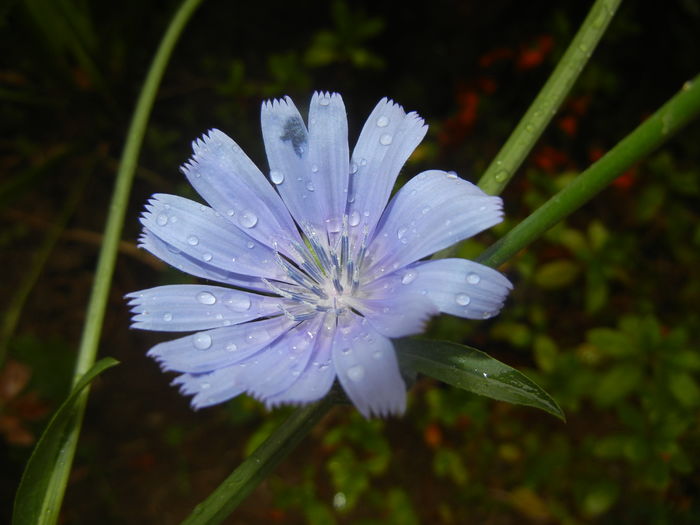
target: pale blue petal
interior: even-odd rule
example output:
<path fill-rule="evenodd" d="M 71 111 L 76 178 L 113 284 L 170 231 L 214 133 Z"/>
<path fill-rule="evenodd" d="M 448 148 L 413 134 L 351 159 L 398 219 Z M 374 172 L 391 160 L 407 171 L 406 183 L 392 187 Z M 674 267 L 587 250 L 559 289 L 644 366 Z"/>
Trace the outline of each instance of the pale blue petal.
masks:
<path fill-rule="evenodd" d="M 350 168 L 350 182 L 348 212 L 350 225 L 354 230 L 355 237 L 365 230 L 371 233 L 379 220 L 401 168 L 425 135 L 427 128 L 423 120 L 414 112 L 406 114 L 402 107 L 390 100 L 384 98 L 378 103 L 364 125 L 353 153 Z"/>
<path fill-rule="evenodd" d="M 346 111 L 341 96 L 336 93 L 323 93 L 315 92 L 312 98 L 309 110 L 309 150 L 310 178 L 315 191 L 306 193 L 308 206 L 313 206 L 319 211 L 325 222 L 326 230 L 335 233 L 341 229 L 343 216 L 345 212 L 348 194 L 349 158 L 347 121 Z"/>
<path fill-rule="evenodd" d="M 151 198 L 141 219 L 141 223 L 151 232 L 168 244 L 192 257 L 217 268 L 255 277 L 283 279 L 286 274 L 277 262 L 275 252 L 247 235 L 211 208 L 182 197 L 164 194 L 156 194 Z"/>
<path fill-rule="evenodd" d="M 251 237 L 270 247 L 274 247 L 289 256 L 294 253 L 293 244 L 301 242 L 297 229 L 285 205 L 265 177 L 234 141 L 221 131 L 213 129 L 200 139 L 193 142 L 193 156 L 181 169 L 196 190 L 220 215 L 234 223 Z"/>
<path fill-rule="evenodd" d="M 371 267 L 376 273 L 390 272 L 472 236 L 500 222 L 503 216 L 501 198 L 486 194 L 477 187 L 454 174 L 436 170 L 421 173 L 409 181 L 393 198 L 386 210 L 371 242 L 368 253 L 371 260 Z"/>
<path fill-rule="evenodd" d="M 363 289 L 363 294 L 366 298 L 359 299 L 353 304 L 354 308 L 362 314 L 377 332 L 387 337 L 396 338 L 422 333 L 429 318 L 440 311 L 431 299 L 425 296 L 397 285 L 396 280 L 386 279 L 379 279 L 383 283 Z"/>
<path fill-rule="evenodd" d="M 246 368 L 243 379 L 247 392 L 258 399 L 268 402 L 270 398 L 283 392 L 299 379 L 307 364 L 314 350 L 316 333 L 318 328 L 318 320 L 310 320 L 301 323 L 289 331 L 267 348 L 237 365 Z"/>
<path fill-rule="evenodd" d="M 512 287 L 510 281 L 496 270 L 472 261 L 454 258 L 418 262 L 375 281 L 366 287 L 365 291 L 371 295 L 392 290 L 399 296 L 410 293 L 414 296 L 422 296 L 430 299 L 442 312 L 470 319 L 485 319 L 495 316 L 501 309 Z"/>
<path fill-rule="evenodd" d="M 134 317 L 132 327 L 145 330 L 174 331 L 197 331 L 233 325 L 263 317 L 281 314 L 280 298 L 265 296 L 237 290 L 208 285 L 191 284 L 193 285 L 167 285 L 131 293 L 127 295 Z"/>
<path fill-rule="evenodd" d="M 300 226 L 308 231 L 308 224 L 319 228 L 325 221 L 320 209 L 316 206 L 315 187 L 311 178 L 311 167 L 309 161 L 309 138 L 307 129 L 302 118 L 289 96 L 284 98 L 263 103 L 261 113 L 261 123 L 264 142 L 270 170 L 270 179 L 276 183 L 276 187 L 293 217 Z"/>
<path fill-rule="evenodd" d="M 156 359 L 165 370 L 199 374 L 237 363 L 269 345 L 281 335 L 288 331 L 295 324 L 283 315 L 273 318 L 199 332 L 174 340 L 158 344 L 149 351 L 148 355 Z"/>
<path fill-rule="evenodd" d="M 331 333 L 326 330 L 318 330 L 322 316 L 319 316 L 310 328 L 308 333 L 315 333 L 316 340 L 314 344 L 313 351 L 305 369 L 290 387 L 279 393 L 266 399 L 266 404 L 270 407 L 280 404 L 297 404 L 313 402 L 320 399 L 326 395 L 330 389 L 336 376 L 332 361 L 331 351 L 333 338 Z"/>
<path fill-rule="evenodd" d="M 347 314 L 339 318 L 339 323 L 333 343 L 333 362 L 339 380 L 345 391 L 360 412 L 366 417 L 373 415 L 385 416 L 391 414 L 401 414 L 405 411 L 406 401 L 406 386 L 401 376 L 394 348 L 390 340 L 376 332 L 368 323 L 363 323 L 362 318 L 352 314 Z"/>
<path fill-rule="evenodd" d="M 194 409 L 215 405 L 231 399 L 243 393 L 245 389 L 240 378 L 243 371 L 235 365 L 218 369 L 212 372 L 203 374 L 183 374 L 173 380 L 172 385 L 180 385 L 180 391 L 183 395 L 192 396 L 191 405 Z"/>
<path fill-rule="evenodd" d="M 139 247 L 146 250 L 166 263 L 184 272 L 194 276 L 231 285 L 258 291 L 269 292 L 269 287 L 259 278 L 234 273 L 211 265 L 190 256 L 165 242 L 146 229 L 139 239 Z"/>

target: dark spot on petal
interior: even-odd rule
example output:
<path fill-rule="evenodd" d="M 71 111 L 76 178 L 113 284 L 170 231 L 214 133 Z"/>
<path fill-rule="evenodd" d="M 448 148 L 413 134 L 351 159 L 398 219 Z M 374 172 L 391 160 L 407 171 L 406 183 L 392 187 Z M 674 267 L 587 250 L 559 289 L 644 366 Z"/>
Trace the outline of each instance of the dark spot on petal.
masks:
<path fill-rule="evenodd" d="M 308 142 L 307 133 L 303 121 L 298 117 L 291 117 L 284 123 L 284 133 L 279 137 L 283 141 L 289 141 L 298 157 L 301 158 L 304 152 L 304 147 Z"/>

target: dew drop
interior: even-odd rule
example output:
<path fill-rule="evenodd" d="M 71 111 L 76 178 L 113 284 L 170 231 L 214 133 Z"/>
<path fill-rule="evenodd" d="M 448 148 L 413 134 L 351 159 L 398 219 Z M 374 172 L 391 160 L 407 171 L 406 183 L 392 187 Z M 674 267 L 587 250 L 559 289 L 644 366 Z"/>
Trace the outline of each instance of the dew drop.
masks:
<path fill-rule="evenodd" d="M 306 184 L 306 189 L 311 192 L 313 192 L 315 189 L 313 183 L 310 181 L 309 180 Z"/>
<path fill-rule="evenodd" d="M 202 255 L 202 259 L 206 262 L 210 262 L 212 260 L 213 256 L 211 253 L 205 253 Z"/>
<path fill-rule="evenodd" d="M 449 171 L 451 172 L 447 172 L 446 178 L 453 180 L 457 180 L 459 178 L 457 174 L 453 171 Z"/>
<path fill-rule="evenodd" d="M 342 227 L 342 221 L 339 219 L 328 219 L 324 222 L 326 223 L 327 231 L 330 233 L 337 233 L 341 231 Z"/>
<path fill-rule="evenodd" d="M 377 120 L 377 122 L 376 123 L 378 127 L 386 127 L 389 123 L 389 119 L 385 116 L 380 116 Z"/>
<path fill-rule="evenodd" d="M 311 168 L 311 170 L 313 173 L 317 173 L 319 171 L 319 167 L 317 165 L 313 165 Z"/>
<path fill-rule="evenodd" d="M 171 216 L 170 219 L 169 218 L 171 224 L 173 224 L 177 222 L 178 221 L 178 217 L 176 216 Z"/>
<path fill-rule="evenodd" d="M 352 367 L 347 370 L 347 375 L 349 379 L 355 382 L 359 382 L 363 379 L 365 375 L 365 371 L 363 367 L 358 365 Z"/>
<path fill-rule="evenodd" d="M 467 306 L 471 301 L 470 297 L 468 295 L 464 294 L 460 294 L 456 295 L 455 300 L 457 304 L 463 306 Z"/>
<path fill-rule="evenodd" d="M 243 212 L 240 216 L 240 222 L 243 227 L 248 228 L 252 228 L 257 224 L 258 220 L 257 216 L 251 211 L 248 210 Z"/>
<path fill-rule="evenodd" d="M 188 244 L 195 246 L 199 244 L 199 240 L 197 236 L 193 235 L 190 235 L 187 239 Z"/>
<path fill-rule="evenodd" d="M 322 96 L 321 96 L 319 100 L 319 104 L 322 106 L 328 106 L 330 103 L 330 97 L 324 95 Z"/>
<path fill-rule="evenodd" d="M 197 301 L 202 304 L 207 305 L 211 305 L 216 303 L 216 297 L 212 293 L 205 291 L 198 293 L 196 297 Z"/>
<path fill-rule="evenodd" d="M 252 249 L 256 246 L 255 245 L 252 241 L 248 241 L 246 245 L 248 247 L 246 248 Z"/>
<path fill-rule="evenodd" d="M 476 285 L 480 282 L 481 278 L 477 273 L 471 272 L 466 276 L 466 281 L 470 284 Z"/>
<path fill-rule="evenodd" d="M 353 227 L 358 225 L 360 222 L 360 215 L 357 211 L 353 211 L 349 216 L 348 220 L 348 224 Z"/>
<path fill-rule="evenodd" d="M 251 302 L 250 298 L 246 295 L 240 294 L 232 294 L 234 293 L 225 295 L 224 300 L 225 305 L 232 310 L 238 312 L 244 312 L 248 311 L 251 307 Z"/>
<path fill-rule="evenodd" d="M 347 355 L 351 354 L 352 351 L 350 347 L 344 347 L 346 348 L 341 349 L 341 353 Z"/>
<path fill-rule="evenodd" d="M 211 386 L 209 382 L 204 382 L 200 384 L 201 389 L 205 390 L 210 388 Z"/>
<path fill-rule="evenodd" d="M 397 230 L 397 237 L 399 240 L 403 239 L 404 236 L 407 230 L 405 229 L 407 228 L 401 228 Z"/>
<path fill-rule="evenodd" d="M 353 175 L 359 170 L 358 166 L 355 162 L 351 162 L 350 165 L 350 174 Z"/>
<path fill-rule="evenodd" d="M 410 270 L 404 274 L 401 280 L 402 284 L 407 285 L 413 282 L 416 278 L 418 274 L 415 270 Z"/>
<path fill-rule="evenodd" d="M 174 318 L 173 317 L 172 313 L 168 312 L 167 312 L 163 314 L 163 321 L 169 322 L 170 321 Z"/>
<path fill-rule="evenodd" d="M 270 174 L 270 178 L 273 183 L 277 185 L 281 184 L 284 180 L 284 175 L 281 171 L 277 170 L 271 170 Z"/>
<path fill-rule="evenodd" d="M 231 217 L 235 215 L 235 211 L 233 209 L 229 209 L 228 211 L 227 209 L 227 215 Z"/>
<path fill-rule="evenodd" d="M 209 349 L 212 345 L 212 339 L 210 335 L 206 333 L 198 333 L 193 335 L 193 343 L 196 349 L 201 350 L 205 350 Z"/>
<path fill-rule="evenodd" d="M 423 215 L 427 214 L 430 210 L 431 209 L 430 206 L 427 206 L 423 208 L 421 212 Z"/>
<path fill-rule="evenodd" d="M 491 312 L 484 312 L 482 316 L 483 319 L 487 319 L 493 316 L 493 313 Z"/>
<path fill-rule="evenodd" d="M 237 350 L 237 345 L 234 343 L 230 343 L 224 348 L 229 352 L 233 352 Z"/>
<path fill-rule="evenodd" d="M 167 224 L 168 220 L 168 216 L 165 214 L 159 214 L 157 217 L 156 221 L 159 226 L 164 226 Z"/>
<path fill-rule="evenodd" d="M 367 160 L 366 158 L 362 158 L 360 161 L 360 165 L 363 166 L 365 166 L 367 164 Z"/>
<path fill-rule="evenodd" d="M 379 139 L 380 144 L 387 146 L 391 144 L 393 140 L 393 139 L 392 135 L 388 134 L 383 134 Z"/>

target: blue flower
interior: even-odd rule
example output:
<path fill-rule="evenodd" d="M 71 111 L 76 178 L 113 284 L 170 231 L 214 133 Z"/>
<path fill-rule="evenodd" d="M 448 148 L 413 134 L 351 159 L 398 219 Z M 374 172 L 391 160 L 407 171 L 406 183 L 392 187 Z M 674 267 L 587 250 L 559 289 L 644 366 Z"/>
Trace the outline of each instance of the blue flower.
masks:
<path fill-rule="evenodd" d="M 512 285 L 503 275 L 488 267 L 463 259 L 422 260 L 428 256 L 502 221 L 502 201 L 451 173 L 431 169 L 414 177 L 389 199 L 399 170 L 428 131 L 421 117 L 384 98 L 378 103 L 365 124 L 351 157 L 348 144 L 346 111 L 340 94 L 314 93 L 306 125 L 290 98 L 264 103 L 260 120 L 270 169 L 268 180 L 232 139 L 215 129 L 193 143 L 193 155 L 181 170 L 208 206 L 175 195 L 157 194 L 151 198 L 141 219 L 144 228 L 139 245 L 182 272 L 229 286 L 202 284 L 161 286 L 129 294 L 135 329 L 194 333 L 154 346 L 149 352 L 165 369 L 181 373 L 174 381 L 196 408 L 217 404 L 246 392 L 269 405 L 307 403 L 324 397 L 336 378 L 364 416 L 403 413 L 407 395 L 391 339 L 420 333 L 429 317 L 441 311 L 468 319 L 486 319 L 498 313 Z"/>

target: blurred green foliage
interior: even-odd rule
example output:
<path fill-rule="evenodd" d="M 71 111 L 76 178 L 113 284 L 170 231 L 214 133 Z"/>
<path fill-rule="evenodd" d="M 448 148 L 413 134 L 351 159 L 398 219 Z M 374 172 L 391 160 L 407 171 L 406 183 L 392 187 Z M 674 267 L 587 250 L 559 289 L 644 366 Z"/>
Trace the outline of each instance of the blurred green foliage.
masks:
<path fill-rule="evenodd" d="M 697 523 L 700 519 L 700 355 L 699 347 L 700 247 L 700 137 L 697 124 L 670 145 L 624 175 L 603 194 L 502 268 L 516 286 L 501 316 L 483 324 L 443 316 L 432 322 L 429 336 L 470 344 L 527 373 L 551 394 L 567 413 L 567 424 L 534 410 L 497 403 L 422 378 L 413 388 L 408 414 L 401 420 L 365 421 L 353 410 L 339 407 L 328 416 L 302 447 L 244 505 L 230 523 L 391 524 L 444 523 Z M 209 411 L 193 412 L 144 353 L 160 337 L 130 332 L 123 293 L 184 278 L 134 253 L 138 210 L 151 192 L 170 192 L 197 198 L 176 171 L 188 154 L 190 141 L 210 126 L 227 131 L 265 169 L 258 122 L 261 99 L 290 94 L 302 108 L 314 89 L 340 90 L 348 108 L 352 138 L 376 100 L 387 95 L 429 119 L 430 133 L 404 170 L 403 180 L 425 168 L 451 169 L 475 181 L 536 93 L 586 11 L 587 3 L 501 0 L 486 2 L 443 1 L 408 9 L 377 2 L 287 3 L 206 2 L 183 36 L 161 90 L 142 156 L 131 209 L 102 351 L 124 363 L 96 383 L 63 520 L 76 523 L 177 523 L 286 415 L 285 409 L 269 413 L 245 396 Z M 0 87 L 1 248 L 6 275 L 0 293 L 11 296 L 45 230 L 88 165 L 95 171 L 84 200 L 46 266 L 9 345 L 8 362 L 19 363 L 32 373 L 18 391 L 0 399 L 0 501 L 10 501 L 30 448 L 11 439 L 10 425 L 20 423 L 35 434 L 64 392 L 79 331 L 115 166 L 135 97 L 160 34 L 177 2 L 105 2 L 22 0 L 2 6 Z M 631 130 L 696 72 L 700 57 L 696 34 L 700 13 L 695 2 L 677 0 L 663 5 L 625 3 L 564 108 L 505 194 L 506 222 L 461 246 L 459 255 L 473 258 Z"/>

